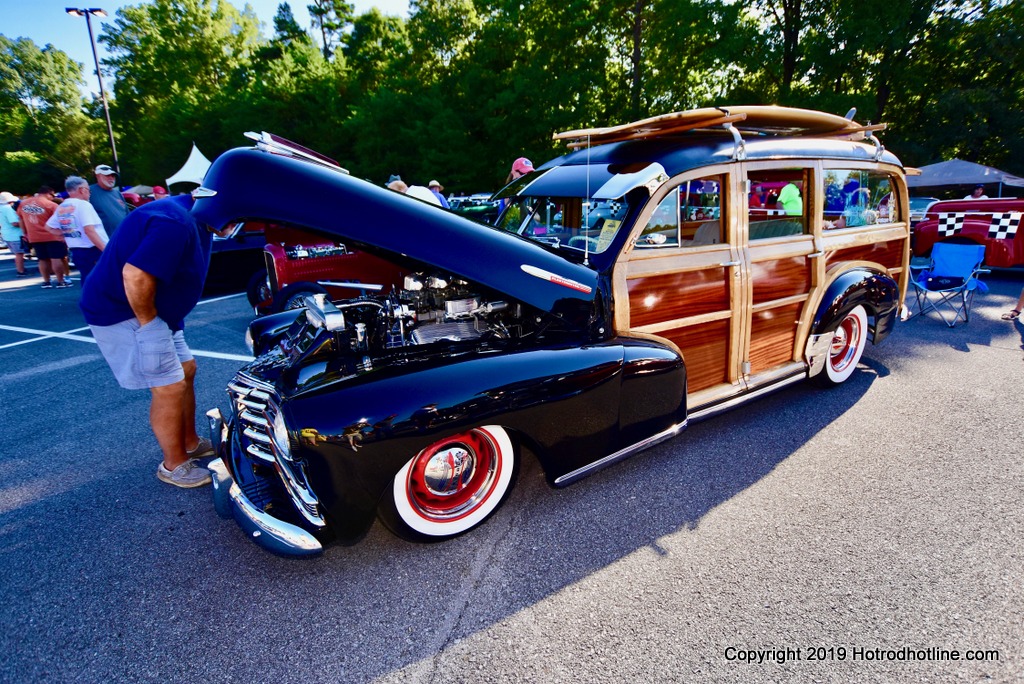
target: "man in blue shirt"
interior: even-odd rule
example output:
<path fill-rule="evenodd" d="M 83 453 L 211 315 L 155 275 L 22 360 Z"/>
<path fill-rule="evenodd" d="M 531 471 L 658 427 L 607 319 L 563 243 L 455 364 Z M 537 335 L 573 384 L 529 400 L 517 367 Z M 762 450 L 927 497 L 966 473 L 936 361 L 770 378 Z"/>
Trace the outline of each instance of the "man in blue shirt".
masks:
<path fill-rule="evenodd" d="M 190 213 L 193 199 L 187 195 L 147 204 L 130 214 L 110 240 L 84 286 L 80 306 L 99 347 L 121 387 L 151 390 L 150 423 L 164 456 L 156 474 L 160 480 L 181 487 L 197 487 L 211 482 L 210 471 L 199 466 L 196 460 L 214 454 L 210 440 L 198 436 L 195 427 L 195 361 L 183 337 L 184 319 L 200 299 L 209 263 L 212 233 L 197 223 Z M 219 233 L 229 233 L 230 225 Z"/>

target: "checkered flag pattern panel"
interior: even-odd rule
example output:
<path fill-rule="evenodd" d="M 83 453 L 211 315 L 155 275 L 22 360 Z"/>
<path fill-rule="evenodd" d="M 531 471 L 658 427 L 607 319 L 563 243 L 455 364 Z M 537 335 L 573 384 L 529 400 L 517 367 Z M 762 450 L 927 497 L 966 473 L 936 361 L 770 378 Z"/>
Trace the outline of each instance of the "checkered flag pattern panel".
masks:
<path fill-rule="evenodd" d="M 1020 225 L 1023 214 L 1019 212 L 1013 212 L 1009 213 L 1000 213 L 992 215 L 988 236 L 990 238 L 999 239 L 1014 238 Z"/>
<path fill-rule="evenodd" d="M 942 236 L 947 237 L 954 235 L 960 232 L 962 228 L 965 216 L 963 213 L 939 213 L 938 231 Z"/>
<path fill-rule="evenodd" d="M 613 200 L 608 202 L 608 206 L 609 210 L 613 216 L 618 214 L 622 207 L 621 203 Z"/>

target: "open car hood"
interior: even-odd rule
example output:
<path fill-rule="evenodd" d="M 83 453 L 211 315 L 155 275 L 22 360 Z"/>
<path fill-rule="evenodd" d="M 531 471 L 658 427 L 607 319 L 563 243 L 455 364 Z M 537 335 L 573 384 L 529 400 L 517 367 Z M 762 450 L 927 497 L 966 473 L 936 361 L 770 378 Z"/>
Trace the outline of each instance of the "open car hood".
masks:
<path fill-rule="evenodd" d="M 292 224 L 406 256 L 483 285 L 545 311 L 574 314 L 573 318 L 592 306 L 598 287 L 595 271 L 562 258 L 525 239 L 487 227 L 427 203 L 353 177 L 340 170 L 253 148 L 239 148 L 222 154 L 208 170 L 192 211 L 197 219 L 218 229 L 233 221 L 257 219 Z"/>

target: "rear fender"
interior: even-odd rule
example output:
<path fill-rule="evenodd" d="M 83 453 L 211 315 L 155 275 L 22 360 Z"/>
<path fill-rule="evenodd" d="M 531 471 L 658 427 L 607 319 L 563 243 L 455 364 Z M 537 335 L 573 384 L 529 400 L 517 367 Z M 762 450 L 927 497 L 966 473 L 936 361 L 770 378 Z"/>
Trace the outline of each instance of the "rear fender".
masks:
<path fill-rule="evenodd" d="M 863 305 L 873 322 L 869 326 L 869 337 L 873 344 L 878 344 L 890 333 L 895 323 L 899 300 L 899 284 L 886 273 L 867 267 L 855 267 L 838 275 L 828 286 L 815 314 L 807 344 L 805 356 L 809 366 L 809 376 L 813 376 L 821 371 L 828 356 L 832 336 L 845 316 L 858 305 Z"/>

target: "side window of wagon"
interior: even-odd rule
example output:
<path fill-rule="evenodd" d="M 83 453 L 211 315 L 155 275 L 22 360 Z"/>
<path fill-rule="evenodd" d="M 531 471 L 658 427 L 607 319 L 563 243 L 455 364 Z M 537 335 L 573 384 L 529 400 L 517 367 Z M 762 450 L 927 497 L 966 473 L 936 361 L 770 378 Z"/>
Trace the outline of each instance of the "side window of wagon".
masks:
<path fill-rule="evenodd" d="M 808 206 L 807 191 L 809 187 L 807 169 L 773 169 L 751 172 L 748 177 L 750 189 L 748 199 L 748 217 L 749 237 L 751 241 L 762 239 L 804 234 L 808 232 Z"/>
<path fill-rule="evenodd" d="M 722 198 L 723 179 L 720 175 L 684 181 L 659 203 L 637 241 L 637 248 L 695 247 L 722 243 L 722 226 Z"/>
<path fill-rule="evenodd" d="M 822 177 L 824 202 L 823 226 L 826 230 L 846 228 L 894 222 L 898 220 L 899 207 L 893 200 L 892 192 L 894 185 L 890 175 L 881 171 L 852 169 L 826 169 Z"/>

